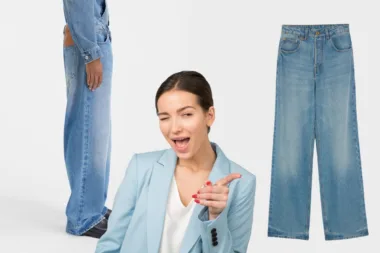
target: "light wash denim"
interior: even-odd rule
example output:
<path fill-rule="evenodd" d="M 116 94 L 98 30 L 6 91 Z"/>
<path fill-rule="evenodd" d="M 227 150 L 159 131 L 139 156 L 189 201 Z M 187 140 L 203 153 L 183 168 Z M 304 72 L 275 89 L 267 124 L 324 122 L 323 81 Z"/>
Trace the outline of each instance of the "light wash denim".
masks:
<path fill-rule="evenodd" d="M 101 16 L 94 15 L 91 22 L 94 29 L 94 47 L 98 53 L 93 54 L 88 57 L 99 57 L 103 66 L 103 80 L 99 88 L 91 92 L 87 86 L 86 64 L 89 60 L 85 58 L 90 51 L 85 49 L 88 41 L 85 35 L 80 33 L 78 29 L 71 32 L 76 45 L 63 48 L 64 63 L 67 88 L 67 103 L 64 130 L 64 155 L 71 191 L 71 195 L 66 209 L 67 221 L 66 232 L 76 235 L 81 235 L 102 220 L 107 210 L 105 204 L 109 180 L 111 145 L 111 84 L 113 64 L 113 57 L 107 11 L 107 7 Z M 67 8 L 73 12 L 69 16 L 80 15 L 75 10 Z M 74 27 L 72 23 L 77 21 L 68 19 L 69 26 Z M 74 1 L 79 4 L 87 1 Z M 64 1 L 72 5 L 71 1 Z"/>
<path fill-rule="evenodd" d="M 309 230 L 314 140 L 316 140 L 320 189 L 325 238 L 327 240 L 344 239 L 368 235 L 358 134 L 353 53 L 348 23 L 336 25 L 283 25 L 279 46 L 277 68 L 275 121 L 272 166 L 268 236 L 309 240 Z"/>
<path fill-rule="evenodd" d="M 63 0 L 64 15 L 72 36 L 81 55 L 84 59 L 84 63 L 88 63 L 103 56 L 103 53 L 98 43 L 97 38 L 98 31 L 94 24 L 94 20 L 101 20 L 105 26 L 109 26 L 109 14 L 106 0 Z"/>

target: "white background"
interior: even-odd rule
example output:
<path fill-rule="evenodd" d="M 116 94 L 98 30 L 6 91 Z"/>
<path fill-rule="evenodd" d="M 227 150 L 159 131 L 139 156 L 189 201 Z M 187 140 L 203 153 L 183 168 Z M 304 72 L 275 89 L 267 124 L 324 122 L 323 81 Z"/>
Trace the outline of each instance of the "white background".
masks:
<path fill-rule="evenodd" d="M 380 19 L 376 8 L 361 0 L 352 4 L 348 1 L 233 1 L 121 1 L 109 0 L 114 56 L 114 77 L 112 97 L 113 147 L 108 206 L 112 206 L 114 196 L 133 153 L 150 151 L 169 147 L 160 133 L 154 107 L 155 92 L 163 80 L 171 74 L 181 70 L 198 70 L 207 77 L 213 89 L 217 118 L 209 137 L 221 146 L 229 158 L 239 163 L 257 176 L 257 187 L 254 222 L 249 252 L 321 252 L 325 253 L 380 252 L 379 239 L 380 216 L 379 191 L 380 95 L 379 84 L 379 30 Z M 310 241 L 267 238 L 267 233 L 274 112 L 277 48 L 282 24 L 328 24 L 349 22 L 353 42 L 357 90 L 357 105 L 365 194 L 370 236 L 356 239 L 328 242 L 324 240 L 316 162 L 314 165 Z M 63 157 L 63 126 L 66 100 L 62 48 L 62 31 L 64 23 L 62 1 L 7 1 L 1 0 L 1 74 L 0 107 L 0 252 L 32 253 L 59 252 L 94 252 L 97 240 L 91 238 L 70 236 L 65 233 L 65 207 L 70 192 Z"/>

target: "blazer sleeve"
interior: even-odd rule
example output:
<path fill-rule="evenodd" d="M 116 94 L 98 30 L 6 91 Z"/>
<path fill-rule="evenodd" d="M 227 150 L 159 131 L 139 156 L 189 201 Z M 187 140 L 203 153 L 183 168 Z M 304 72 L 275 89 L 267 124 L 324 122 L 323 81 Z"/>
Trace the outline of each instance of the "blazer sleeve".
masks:
<path fill-rule="evenodd" d="M 203 208 L 198 217 L 201 221 L 201 225 L 202 253 L 217 253 L 221 252 L 226 253 L 245 253 L 247 250 L 251 234 L 253 219 L 253 214 L 256 185 L 256 177 L 253 175 L 237 193 L 231 201 L 231 205 L 228 211 L 226 208 L 215 220 L 209 221 L 208 218 L 208 208 Z"/>
<path fill-rule="evenodd" d="M 137 154 L 135 154 L 130 161 L 123 180 L 119 188 L 115 197 L 112 213 L 109 218 L 108 223 L 108 228 L 106 233 L 102 236 L 98 242 L 95 253 L 119 253 L 127 230 L 131 219 L 134 212 L 137 195 L 138 180 L 137 177 Z"/>

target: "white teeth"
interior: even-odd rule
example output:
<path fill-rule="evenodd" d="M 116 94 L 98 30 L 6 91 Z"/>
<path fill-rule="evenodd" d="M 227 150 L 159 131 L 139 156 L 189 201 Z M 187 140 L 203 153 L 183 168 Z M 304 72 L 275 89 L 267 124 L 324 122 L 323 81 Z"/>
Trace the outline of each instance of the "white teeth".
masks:
<path fill-rule="evenodd" d="M 172 141 L 182 141 L 189 138 L 183 138 L 181 139 L 175 139 Z"/>

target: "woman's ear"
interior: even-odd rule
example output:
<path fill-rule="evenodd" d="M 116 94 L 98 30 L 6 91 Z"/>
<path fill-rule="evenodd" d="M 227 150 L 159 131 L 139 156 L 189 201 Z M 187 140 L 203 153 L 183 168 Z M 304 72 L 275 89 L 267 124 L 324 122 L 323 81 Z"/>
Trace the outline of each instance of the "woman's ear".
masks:
<path fill-rule="evenodd" d="M 206 118 L 207 126 L 210 127 L 211 127 L 213 123 L 215 120 L 215 110 L 214 106 L 211 106 L 208 110 L 206 114 Z"/>

